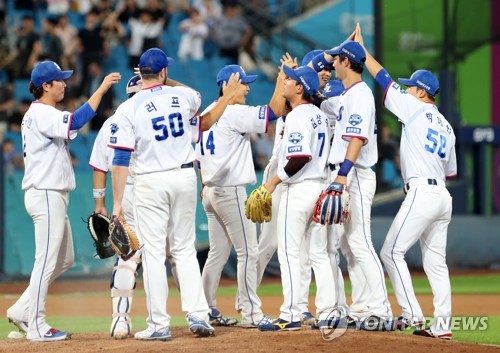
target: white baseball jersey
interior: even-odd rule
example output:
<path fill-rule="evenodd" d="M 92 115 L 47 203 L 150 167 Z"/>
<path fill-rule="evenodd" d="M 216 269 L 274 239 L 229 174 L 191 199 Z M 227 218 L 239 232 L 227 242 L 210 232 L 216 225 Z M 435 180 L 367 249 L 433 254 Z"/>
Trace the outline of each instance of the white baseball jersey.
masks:
<path fill-rule="evenodd" d="M 124 149 L 132 151 L 137 151 L 134 169 L 136 175 L 170 170 L 178 168 L 183 164 L 193 162 L 195 156 L 191 143 L 190 121 L 198 110 L 201 104 L 201 98 L 198 92 L 186 87 L 171 87 L 159 85 L 142 90 L 131 98 L 120 105 L 116 111 L 116 129 L 112 129 L 109 141 L 109 147 Z M 166 116 L 161 115 L 166 111 L 173 112 Z"/>
<path fill-rule="evenodd" d="M 236 186 L 253 184 L 257 181 L 253 162 L 250 139 L 250 133 L 266 133 L 269 111 L 268 106 L 229 105 L 216 123 L 207 131 L 203 132 L 197 148 L 197 156 L 201 166 L 204 184 L 208 186 Z M 205 111 L 209 111 L 217 103 L 212 103 Z"/>
<path fill-rule="evenodd" d="M 22 183 L 22 189 L 26 190 L 31 188 L 47 190 L 69 191 L 75 189 L 75 179 L 68 145 L 69 141 L 77 137 L 77 130 L 70 130 L 72 113 L 65 111 L 61 111 L 51 106 L 38 102 L 33 102 L 23 118 L 22 125 L 22 134 L 25 169 L 25 174 Z"/>
<path fill-rule="evenodd" d="M 326 170 L 327 159 L 330 152 L 329 137 L 329 124 L 326 115 L 318 108 L 312 104 L 305 103 L 295 107 L 287 116 L 285 125 L 283 147 L 281 155 L 278 164 L 278 172 L 283 171 L 289 159 L 296 157 L 309 157 L 311 160 L 298 172 L 290 178 L 284 181 L 284 183 L 298 183 L 307 180 L 325 179 L 327 177 Z"/>
<path fill-rule="evenodd" d="M 410 179 L 423 177 L 444 180 L 448 176 L 453 176 L 457 174 L 457 168 L 455 146 L 455 135 L 450 125 L 434 104 L 422 102 L 405 91 L 396 83 L 392 83 L 387 90 L 385 101 L 386 107 L 399 118 L 403 125 L 400 150 L 401 156 L 401 168 L 403 178 L 406 184 Z"/>
<path fill-rule="evenodd" d="M 94 169 L 107 173 L 111 169 L 114 156 L 114 149 L 107 146 L 109 140 L 112 132 L 116 127 L 115 119 L 116 120 L 115 114 L 105 121 L 98 134 L 95 140 L 89 162 L 89 165 Z M 127 184 L 134 184 L 133 176 L 133 172 L 132 168 L 134 157 L 132 156 L 129 168 L 129 174 L 127 178 Z"/>
<path fill-rule="evenodd" d="M 365 141 L 365 145 L 361 150 L 357 160 L 355 166 L 363 169 L 372 167 L 378 161 L 377 140 L 377 133 L 375 121 L 375 108 L 373 95 L 371 90 L 365 82 L 359 81 L 348 88 L 338 97 L 333 97 L 322 103 L 321 108 L 324 111 L 330 116 L 334 116 L 337 120 L 334 130 L 334 135 L 342 137 L 333 139 L 332 146 L 328 162 L 332 164 L 338 164 L 344 161 L 350 139 L 355 136 Z"/>
<path fill-rule="evenodd" d="M 283 143 L 286 117 L 281 117 L 276 120 L 275 133 L 276 131 L 275 136 L 272 154 L 269 163 L 274 164 L 275 162 L 277 166 Z"/>

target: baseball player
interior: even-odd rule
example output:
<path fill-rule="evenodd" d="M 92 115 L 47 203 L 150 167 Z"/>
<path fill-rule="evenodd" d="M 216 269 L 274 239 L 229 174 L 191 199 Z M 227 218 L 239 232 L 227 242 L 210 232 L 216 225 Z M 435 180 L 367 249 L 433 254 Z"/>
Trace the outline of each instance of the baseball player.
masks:
<path fill-rule="evenodd" d="M 321 109 L 336 118 L 332 147 L 328 161 L 331 171 L 332 186 L 348 187 L 351 199 L 350 204 L 351 219 L 340 226 L 334 225 L 328 227 L 329 248 L 332 258 L 338 255 L 339 240 L 345 239 L 345 243 L 350 253 L 345 257 L 354 259 L 356 267 L 350 269 L 350 276 L 355 279 L 352 286 L 359 292 L 369 293 L 368 298 L 364 298 L 362 305 L 354 300 L 349 311 L 348 325 L 370 330 L 384 330 L 392 328 L 392 313 L 388 299 L 382 265 L 373 247 L 371 238 L 370 221 L 371 206 L 376 186 L 375 172 L 371 169 L 378 159 L 375 118 L 375 108 L 373 94 L 361 77 L 365 58 L 364 50 L 360 44 L 351 40 L 347 40 L 338 46 L 313 59 L 311 65 L 318 71 L 333 61 L 336 78 L 340 79 L 346 89 L 338 98 L 331 98 L 321 104 Z M 359 288 L 366 284 L 368 291 Z"/>
<path fill-rule="evenodd" d="M 277 249 L 278 245 L 278 241 L 276 235 L 276 221 L 277 217 L 273 217 L 270 222 L 262 223 L 258 249 L 259 255 L 257 266 L 259 285 L 263 277 L 265 269 L 270 260 Z M 301 286 L 302 292 L 300 296 L 299 304 L 301 312 L 301 321 L 303 325 L 310 325 L 314 323 L 315 317 L 309 312 L 308 305 L 309 290 L 311 278 L 311 264 L 308 256 L 308 252 L 305 251 L 301 253 Z M 267 182 L 272 175 L 276 174 L 278 161 L 282 145 L 285 121 L 286 117 L 280 117 L 276 123 L 276 132 L 272 156 L 263 173 L 263 183 Z M 344 89 L 341 82 L 337 80 L 330 81 L 331 75 L 331 66 L 327 66 L 324 70 L 318 72 L 319 82 L 319 89 L 329 96 L 338 96 Z M 273 193 L 273 214 L 277 216 L 281 192 L 281 184 L 278 184 L 276 192 Z M 305 55 L 301 65 L 305 65 L 309 63 L 313 57 L 323 53 L 323 50 L 313 50 Z M 297 67 L 296 58 L 294 62 L 288 55 L 284 55 L 281 62 L 290 67 Z M 341 292 L 345 301 L 343 278 L 341 276 L 339 281 L 342 288 Z M 280 75 L 284 75 L 281 70 Z"/>
<path fill-rule="evenodd" d="M 35 66 L 31 73 L 30 92 L 36 100 L 30 106 L 23 119 L 22 126 L 23 151 L 25 167 L 25 173 L 22 183 L 22 188 L 25 192 L 25 208 L 33 220 L 35 232 L 35 260 L 28 288 L 24 292 L 14 305 L 7 310 L 7 318 L 22 331 L 26 333 L 26 338 L 33 342 L 56 341 L 69 339 L 70 333 L 52 328 L 46 321 L 46 311 L 45 306 L 49 284 L 73 265 L 74 255 L 72 233 L 67 211 L 70 191 L 75 189 L 75 179 L 68 147 L 69 141 L 76 138 L 78 130 L 93 117 L 103 96 L 111 86 L 120 80 L 120 73 L 112 73 L 105 77 L 101 85 L 84 105 L 72 113 L 56 109 L 56 104 L 63 99 L 66 85 L 64 81 L 72 75 L 73 71 L 62 71 L 56 63 L 51 61 L 44 61 Z"/>
<path fill-rule="evenodd" d="M 116 112 L 116 128 L 110 135 L 109 146 L 115 149 L 112 170 L 113 192 L 113 215 L 123 215 L 123 197 L 130 161 L 131 152 L 135 151 L 134 170 L 135 175 L 134 208 L 137 232 L 143 248 L 142 260 L 145 292 L 148 311 L 147 328 L 135 334 L 135 338 L 141 340 L 167 340 L 171 339 L 170 320 L 165 305 L 168 293 L 165 268 L 167 236 L 171 254 L 175 262 L 184 311 L 191 331 L 200 336 L 212 336 L 216 330 L 207 322 L 209 310 L 203 291 L 195 247 L 196 174 L 193 169 L 194 151 L 191 145 L 190 120 L 197 112 L 201 103 L 200 95 L 190 88 L 181 86 L 173 87 L 166 86 L 168 67 L 172 62 L 161 49 L 152 48 L 142 54 L 139 65 L 142 82 L 142 90 L 119 106 Z M 214 119 L 205 119 L 201 116 L 200 126 L 202 130 L 209 128 Z M 223 111 L 232 95 L 216 104 Z M 239 78 L 233 76 L 228 84 L 235 86 Z M 175 233 L 168 232 L 168 223 L 174 226 Z"/>
<path fill-rule="evenodd" d="M 325 114 L 318 108 L 312 104 L 312 95 L 319 90 L 319 79 L 317 73 L 307 65 L 293 69 L 287 66 L 282 67 L 287 77 L 284 82 L 283 97 L 290 103 L 292 110 L 287 116 L 285 126 L 283 147 L 279 159 L 277 171 L 263 186 L 270 192 L 274 192 L 277 185 L 282 184 L 281 197 L 277 218 L 278 249 L 284 298 L 279 318 L 270 323 L 263 323 L 258 326 L 260 331 L 301 330 L 301 310 L 299 306 L 299 299 L 302 292 L 300 253 L 308 248 L 310 260 L 316 277 L 317 290 L 316 299 L 317 316 L 321 323 L 328 323 L 328 317 L 335 309 L 335 291 L 334 276 L 327 249 L 326 228 L 312 221 L 312 216 L 317 197 L 325 185 L 327 176 L 326 163 L 330 149 L 329 140 L 329 123 Z"/>
<path fill-rule="evenodd" d="M 258 245 L 255 225 L 245 217 L 245 202 L 247 198 L 246 186 L 256 182 L 256 178 L 251 150 L 250 133 L 266 133 L 268 122 L 276 119 L 275 112 L 282 112 L 285 103 L 278 91 L 282 81 L 278 78 L 274 94 L 268 106 L 245 106 L 246 96 L 250 90 L 249 85 L 257 79 L 257 75 L 247 75 L 239 65 L 227 65 L 218 72 L 217 83 L 221 88 L 233 73 L 239 73 L 241 81 L 238 91 L 221 117 L 207 132 L 203 133 L 197 148 L 197 154 L 203 181 L 203 205 L 207 215 L 209 231 L 210 250 L 202 274 L 204 289 L 209 306 L 213 307 L 216 303 L 216 293 L 223 268 L 228 259 L 233 244 L 238 258 L 237 274 L 238 280 L 237 308 L 242 314 L 242 328 L 257 328 L 260 323 L 272 321 L 261 311 L 261 301 L 257 294 L 257 269 Z M 205 111 L 210 111 L 213 106 L 209 106 Z M 237 324 L 232 321 L 224 324 Z"/>
<path fill-rule="evenodd" d="M 402 314 L 396 321 L 396 328 L 419 327 L 424 323 L 424 315 L 415 295 L 409 270 L 404 259 L 405 254 L 416 242 L 420 241 L 424 269 L 431 285 L 434 298 L 434 320 L 429 328 L 413 331 L 415 335 L 451 340 L 452 334 L 450 327 L 451 311 L 451 290 L 446 258 L 447 229 L 451 219 L 452 209 L 452 198 L 445 186 L 445 179 L 456 176 L 457 172 L 455 145 L 456 140 L 452 127 L 435 105 L 435 97 L 439 90 L 439 82 L 432 72 L 425 70 L 416 70 L 409 79 L 399 79 L 400 84 L 409 87 L 405 90 L 392 80 L 388 73 L 367 51 L 366 66 L 376 81 L 386 92 L 384 104 L 399 120 L 403 125 L 401 137 L 401 167 L 405 185 L 406 196 L 389 230 L 381 252 L 381 256 L 393 285 L 396 297 L 402 309 Z M 363 44 L 361 29 L 357 24 L 355 40 Z"/>

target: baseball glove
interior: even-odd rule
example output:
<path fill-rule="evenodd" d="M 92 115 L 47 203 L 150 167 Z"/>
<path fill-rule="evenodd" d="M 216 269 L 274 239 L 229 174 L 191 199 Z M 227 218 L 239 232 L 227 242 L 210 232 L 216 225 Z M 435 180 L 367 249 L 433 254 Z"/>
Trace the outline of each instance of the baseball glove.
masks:
<path fill-rule="evenodd" d="M 349 208 L 350 196 L 347 188 L 345 185 L 337 183 L 332 183 L 326 190 L 321 193 L 316 203 L 312 220 L 323 225 L 341 224 L 346 221 L 349 221 L 350 217 Z"/>
<path fill-rule="evenodd" d="M 94 247 L 96 248 L 97 256 L 102 259 L 108 258 L 114 256 L 115 252 L 111 246 L 108 241 L 109 235 L 109 230 L 110 219 L 106 216 L 102 214 L 94 213 L 88 217 L 87 224 L 88 229 L 91 235 L 94 242 Z"/>
<path fill-rule="evenodd" d="M 265 185 L 261 185 L 250 194 L 246 201 L 246 217 L 253 222 L 263 223 L 264 221 L 269 222 L 272 217 L 272 196 L 264 186 Z"/>
<path fill-rule="evenodd" d="M 134 255 L 136 251 L 140 248 L 139 240 L 135 234 L 129 226 L 126 221 L 122 216 L 112 216 L 111 221 L 109 225 L 109 241 L 112 247 L 115 251 L 123 260 L 127 260 Z"/>

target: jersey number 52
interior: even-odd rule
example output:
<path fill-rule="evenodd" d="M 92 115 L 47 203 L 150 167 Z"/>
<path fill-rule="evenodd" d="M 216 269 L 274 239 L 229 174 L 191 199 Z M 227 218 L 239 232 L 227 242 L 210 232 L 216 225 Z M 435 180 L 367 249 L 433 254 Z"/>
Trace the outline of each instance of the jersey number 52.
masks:
<path fill-rule="evenodd" d="M 173 113 L 168 116 L 169 125 L 172 136 L 174 137 L 183 136 L 184 132 L 182 117 L 181 113 Z M 166 117 L 161 116 L 151 119 L 152 123 L 153 129 L 161 133 L 154 136 L 157 141 L 162 141 L 167 139 L 169 135 L 167 126 L 164 122 Z"/>
<path fill-rule="evenodd" d="M 441 158 L 445 158 L 446 156 L 446 146 L 447 140 L 446 136 L 440 134 L 435 130 L 434 130 L 430 128 L 429 127 L 427 135 L 427 139 L 429 143 L 425 145 L 425 149 L 429 152 L 431 153 L 435 153 L 437 151 L 438 156 Z"/>

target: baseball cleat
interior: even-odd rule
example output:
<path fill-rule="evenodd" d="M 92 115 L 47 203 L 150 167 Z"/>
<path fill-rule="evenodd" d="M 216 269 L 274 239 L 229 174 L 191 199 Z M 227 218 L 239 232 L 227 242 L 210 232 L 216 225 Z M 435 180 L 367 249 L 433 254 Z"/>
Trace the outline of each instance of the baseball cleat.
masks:
<path fill-rule="evenodd" d="M 28 330 L 28 324 L 26 321 L 18 320 L 8 315 L 7 316 L 8 321 L 16 326 L 19 330 L 21 332 L 25 334 L 27 334 Z"/>
<path fill-rule="evenodd" d="M 134 338 L 138 340 L 152 340 L 163 341 L 167 341 L 171 339 L 171 332 L 170 327 L 166 327 L 163 331 L 159 332 L 154 331 L 152 328 L 148 327 L 147 329 L 139 332 L 135 333 Z"/>
<path fill-rule="evenodd" d="M 220 311 L 215 308 L 211 308 L 211 310 L 208 315 L 209 315 L 209 324 L 213 326 L 233 326 L 237 324 L 238 320 L 234 318 L 223 316 L 220 312 Z"/>
<path fill-rule="evenodd" d="M 413 333 L 413 335 L 421 336 L 425 337 L 434 338 L 445 340 L 452 340 L 452 332 L 439 335 L 437 335 L 433 334 L 429 327 L 428 329 L 419 330 L 415 330 Z"/>
<path fill-rule="evenodd" d="M 301 324 L 304 325 L 310 326 L 311 325 L 315 322 L 315 317 L 309 312 L 303 312 L 300 317 L 301 319 Z"/>
<path fill-rule="evenodd" d="M 38 338 L 30 339 L 31 342 L 44 342 L 59 341 L 69 339 L 71 338 L 71 336 L 68 332 L 62 331 L 57 330 L 53 328 L 52 328 L 43 336 Z"/>
<path fill-rule="evenodd" d="M 423 321 L 414 321 L 405 317 L 401 316 L 400 316 L 395 320 L 394 321 L 394 329 L 397 330 L 406 330 L 407 328 L 414 327 L 422 327 L 423 323 Z"/>
<path fill-rule="evenodd" d="M 215 329 L 208 323 L 204 320 L 198 318 L 194 316 L 190 315 L 188 318 L 189 328 L 192 332 L 200 337 L 206 337 L 213 336 L 215 333 Z"/>
<path fill-rule="evenodd" d="M 114 320 L 112 324 L 111 332 L 111 336 L 115 339 L 124 339 L 129 337 L 131 333 L 129 322 L 128 322 L 124 320 Z"/>
<path fill-rule="evenodd" d="M 277 319 L 270 323 L 265 323 L 259 324 L 258 328 L 259 328 L 260 331 L 291 331 L 300 330 L 301 328 L 301 322 L 299 321 L 292 322 L 281 319 L 277 318 L 279 319 Z"/>
<path fill-rule="evenodd" d="M 260 325 L 269 324 L 273 322 L 274 320 L 268 316 L 267 315 L 263 315 L 259 320 L 258 322 L 246 323 L 242 323 L 242 328 L 258 328 L 259 326 Z"/>

